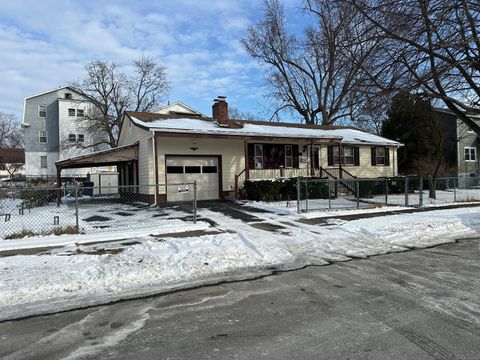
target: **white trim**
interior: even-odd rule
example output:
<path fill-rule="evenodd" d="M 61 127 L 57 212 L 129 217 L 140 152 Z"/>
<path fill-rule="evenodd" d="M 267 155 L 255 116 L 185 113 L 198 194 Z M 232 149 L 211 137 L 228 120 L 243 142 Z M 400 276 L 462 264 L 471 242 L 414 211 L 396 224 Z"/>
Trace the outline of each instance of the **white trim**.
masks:
<path fill-rule="evenodd" d="M 468 147 L 468 146 L 463 148 L 463 157 L 464 161 L 469 163 L 473 163 L 477 162 L 477 148 L 475 147 Z M 473 150 L 474 155 L 475 159 L 472 160 L 472 159 L 467 160 L 465 155 L 465 150 L 469 149 L 467 150 Z M 471 158 L 471 151 L 469 151 L 469 158 Z"/>
<path fill-rule="evenodd" d="M 153 164 L 153 172 L 154 178 L 153 180 L 155 184 L 154 195 L 154 205 L 158 205 L 158 182 L 157 184 L 156 180 L 158 177 L 156 159 L 156 150 L 155 133 L 153 130 L 152 135 L 152 144 Z"/>
<path fill-rule="evenodd" d="M 46 130 L 39 130 L 38 134 L 38 138 L 39 144 L 48 144 L 48 134 Z M 46 141 L 44 142 L 43 142 L 39 139 L 43 137 L 45 137 Z M 41 136 L 41 133 L 45 133 L 45 136 Z"/>
<path fill-rule="evenodd" d="M 44 105 L 39 105 L 41 104 L 37 105 L 37 117 L 41 119 L 46 119 L 48 116 L 47 106 L 46 104 Z M 45 109 L 45 116 L 40 116 L 40 107 L 44 107 Z"/>
<path fill-rule="evenodd" d="M 83 96 L 82 94 L 71 87 L 69 86 L 62 86 L 55 89 L 53 89 L 39 93 L 37 93 L 37 94 L 25 97 L 24 100 L 25 100 L 40 96 L 68 88 L 69 89 L 78 94 Z M 72 100 L 70 99 L 65 99 L 68 100 Z"/>
<path fill-rule="evenodd" d="M 161 111 L 167 108 L 172 106 L 179 105 L 184 107 L 191 111 L 193 114 L 197 114 L 202 116 L 203 117 L 207 117 L 204 114 L 180 101 L 178 101 L 161 107 L 155 110 L 154 112 L 156 113 Z"/>

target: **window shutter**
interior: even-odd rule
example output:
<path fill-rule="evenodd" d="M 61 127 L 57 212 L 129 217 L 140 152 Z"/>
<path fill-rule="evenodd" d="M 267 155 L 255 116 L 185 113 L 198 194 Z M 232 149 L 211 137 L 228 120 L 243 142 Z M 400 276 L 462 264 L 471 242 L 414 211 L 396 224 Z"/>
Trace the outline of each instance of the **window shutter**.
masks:
<path fill-rule="evenodd" d="M 359 147 L 355 147 L 353 148 L 354 154 L 354 166 L 360 166 L 359 151 Z"/>
<path fill-rule="evenodd" d="M 385 148 L 385 166 L 390 166 L 390 159 L 389 152 L 389 148 Z"/>
<path fill-rule="evenodd" d="M 327 148 L 327 154 L 328 162 L 328 166 L 332 166 L 334 165 L 333 152 L 333 145 L 329 145 Z"/>
<path fill-rule="evenodd" d="M 372 147 L 371 150 L 371 164 L 372 166 L 376 166 L 376 147 Z"/>
<path fill-rule="evenodd" d="M 248 145 L 247 143 L 248 159 L 248 167 L 249 169 L 253 169 L 255 168 L 254 159 L 254 148 L 255 144 L 249 143 Z"/>
<path fill-rule="evenodd" d="M 292 145 L 293 159 L 293 168 L 299 168 L 299 145 Z"/>

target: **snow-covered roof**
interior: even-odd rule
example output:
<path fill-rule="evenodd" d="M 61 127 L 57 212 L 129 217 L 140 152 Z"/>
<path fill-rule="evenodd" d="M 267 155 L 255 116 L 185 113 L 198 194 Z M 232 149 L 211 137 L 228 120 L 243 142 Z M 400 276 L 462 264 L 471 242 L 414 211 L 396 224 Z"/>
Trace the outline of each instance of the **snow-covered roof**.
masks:
<path fill-rule="evenodd" d="M 201 116 L 205 117 L 206 116 L 197 110 L 183 103 L 183 102 L 178 101 L 161 107 L 155 111 L 153 112 L 160 114 L 179 113 L 189 114 Z"/>
<path fill-rule="evenodd" d="M 399 142 L 390 140 L 377 135 L 371 134 L 355 129 L 344 127 L 338 127 L 327 128 L 319 126 L 307 126 L 298 124 L 276 123 L 253 121 L 230 121 L 229 123 L 236 125 L 228 127 L 220 125 L 212 119 L 208 118 L 169 117 L 165 116 L 157 117 L 147 114 L 150 116 L 141 116 L 145 113 L 130 113 L 128 115 L 136 125 L 155 131 L 178 133 L 219 135 L 242 136 L 257 137 L 298 138 L 311 139 L 340 140 L 344 143 L 351 144 L 366 144 L 396 146 L 401 146 Z"/>

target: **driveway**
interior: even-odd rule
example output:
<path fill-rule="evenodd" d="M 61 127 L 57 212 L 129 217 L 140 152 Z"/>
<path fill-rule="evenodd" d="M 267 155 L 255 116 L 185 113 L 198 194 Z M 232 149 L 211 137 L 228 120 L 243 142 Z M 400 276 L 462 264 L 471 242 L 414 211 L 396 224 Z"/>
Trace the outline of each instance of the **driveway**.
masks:
<path fill-rule="evenodd" d="M 5 359 L 176 359 L 428 359 L 479 359 L 480 348 L 480 239 L 473 239 L 426 249 L 386 255 L 287 272 L 250 281 L 232 283 L 178 292 L 156 297 L 0 324 L 0 358 Z"/>

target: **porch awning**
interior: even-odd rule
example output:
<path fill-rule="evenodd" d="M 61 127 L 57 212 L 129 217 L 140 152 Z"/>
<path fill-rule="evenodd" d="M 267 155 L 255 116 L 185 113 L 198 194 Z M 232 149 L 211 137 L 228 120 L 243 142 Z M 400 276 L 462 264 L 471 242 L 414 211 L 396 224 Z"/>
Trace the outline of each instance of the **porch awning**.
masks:
<path fill-rule="evenodd" d="M 136 161 L 138 160 L 138 142 L 133 144 L 109 149 L 66 159 L 61 160 L 56 162 L 57 168 L 63 168 L 61 169 L 70 168 L 93 167 L 100 166 L 115 165 L 127 162 Z"/>

